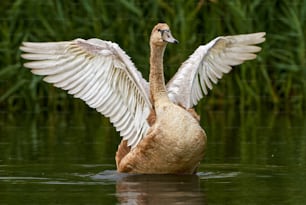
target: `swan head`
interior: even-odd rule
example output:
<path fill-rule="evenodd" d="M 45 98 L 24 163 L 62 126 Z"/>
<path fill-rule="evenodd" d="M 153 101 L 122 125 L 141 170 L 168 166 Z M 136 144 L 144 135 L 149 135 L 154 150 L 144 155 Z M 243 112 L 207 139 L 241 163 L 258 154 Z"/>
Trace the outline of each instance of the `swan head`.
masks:
<path fill-rule="evenodd" d="M 168 25 L 164 23 L 158 23 L 153 29 L 151 35 L 150 42 L 155 45 L 160 46 L 164 46 L 168 43 L 173 43 L 177 44 L 178 42 L 172 35 L 170 29 Z"/>

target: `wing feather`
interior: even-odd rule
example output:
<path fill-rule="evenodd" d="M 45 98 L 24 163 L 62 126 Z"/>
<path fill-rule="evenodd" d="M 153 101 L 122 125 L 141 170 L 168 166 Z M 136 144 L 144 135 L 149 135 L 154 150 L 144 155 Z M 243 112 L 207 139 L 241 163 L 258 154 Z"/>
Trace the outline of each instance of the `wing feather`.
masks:
<path fill-rule="evenodd" d="M 173 102 L 181 105 L 186 108 L 190 108 L 197 104 L 199 100 L 203 97 L 203 92 L 206 96 L 209 90 L 213 89 L 213 84 L 216 84 L 222 78 L 223 74 L 230 72 L 232 67 L 240 64 L 247 60 L 251 60 L 256 58 L 256 53 L 262 49 L 254 44 L 265 42 L 265 33 L 263 32 L 258 33 L 220 37 L 216 38 L 205 45 L 198 47 L 195 51 L 181 66 L 178 71 L 171 80 L 167 83 L 168 96 Z"/>
<path fill-rule="evenodd" d="M 149 127 L 146 120 L 152 107 L 148 96 L 148 83 L 143 78 L 130 59 L 120 47 L 114 43 L 97 39 L 92 39 L 86 40 L 80 39 L 76 39 L 72 41 L 54 42 L 40 43 L 24 42 L 20 49 L 25 52 L 22 57 L 31 61 L 24 64 L 24 66 L 31 69 L 34 74 L 45 76 L 44 81 L 51 83 L 55 86 L 66 90 L 75 97 L 84 100 L 88 105 L 109 118 L 123 139 L 128 139 L 128 146 L 135 147 L 145 135 Z"/>

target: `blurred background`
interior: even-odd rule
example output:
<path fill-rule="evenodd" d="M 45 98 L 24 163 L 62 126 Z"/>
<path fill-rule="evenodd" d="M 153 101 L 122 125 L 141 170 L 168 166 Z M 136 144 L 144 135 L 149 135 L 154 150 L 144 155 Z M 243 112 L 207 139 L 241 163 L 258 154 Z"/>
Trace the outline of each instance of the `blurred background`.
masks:
<path fill-rule="evenodd" d="M 22 66 L 24 62 L 20 57 L 19 45 L 24 41 L 59 41 L 80 38 L 88 39 L 94 37 L 119 43 L 122 49 L 126 51 L 146 79 L 148 79 L 149 67 L 148 61 L 149 55 L 149 37 L 152 27 L 159 22 L 167 22 L 170 26 L 173 34 L 181 43 L 174 46 L 168 46 L 165 56 L 165 76 L 168 81 L 183 61 L 200 45 L 208 42 L 217 36 L 230 35 L 263 31 L 267 33 L 266 42 L 262 44 L 262 49 L 257 59 L 235 67 L 230 74 L 226 75 L 201 102 L 196 109 L 222 110 L 236 104 L 240 110 L 257 110 L 263 108 L 300 112 L 306 107 L 305 57 L 306 29 L 304 25 L 306 18 L 306 0 L 300 0 L 287 1 L 283 0 L 230 0 L 224 1 L 212 0 L 184 1 L 180 0 L 172 1 L 161 0 L 157 1 L 117 0 L 112 1 L 84 0 L 65 1 L 47 0 L 43 1 L 29 0 L 0 1 L 0 110 L 14 112 L 27 110 L 37 112 L 45 110 L 49 112 L 65 110 L 75 111 L 88 110 L 87 106 L 79 100 L 75 100 L 64 92 L 42 81 L 42 77 L 35 76 Z"/>
<path fill-rule="evenodd" d="M 306 117 L 303 112 L 306 107 L 306 26 L 306 0 L 172 0 L 115 0 L 111 1 L 94 0 L 0 0 L 0 204 L 118 204 L 122 197 L 148 197 L 148 203 L 156 193 L 160 202 L 154 201 L 158 204 L 168 203 L 161 195 L 180 204 L 185 201 L 190 205 L 190 200 L 198 200 L 199 204 L 278 204 L 303 204 L 306 199 Z M 265 31 L 267 33 L 265 42 L 261 44 L 262 50 L 256 59 L 237 66 L 219 82 L 197 106 L 197 111 L 201 116 L 201 125 L 206 131 L 208 138 L 207 152 L 196 175 L 196 183 L 192 177 L 190 183 L 177 178 L 171 179 L 166 183 L 164 178 L 153 180 L 159 184 L 148 184 L 148 178 L 118 181 L 114 156 L 121 139 L 107 118 L 94 110 L 87 107 L 85 103 L 42 81 L 42 77 L 33 75 L 29 70 L 23 67 L 24 60 L 20 58 L 20 46 L 23 41 L 41 42 L 71 40 L 77 38 L 98 38 L 115 42 L 128 54 L 147 80 L 149 72 L 149 36 L 154 25 L 159 22 L 169 23 L 173 35 L 181 43 L 167 46 L 165 57 L 165 77 L 168 81 L 178 68 L 199 45 L 204 44 L 220 35 L 232 35 Z M 132 186 L 125 191 L 120 190 L 121 185 Z"/>

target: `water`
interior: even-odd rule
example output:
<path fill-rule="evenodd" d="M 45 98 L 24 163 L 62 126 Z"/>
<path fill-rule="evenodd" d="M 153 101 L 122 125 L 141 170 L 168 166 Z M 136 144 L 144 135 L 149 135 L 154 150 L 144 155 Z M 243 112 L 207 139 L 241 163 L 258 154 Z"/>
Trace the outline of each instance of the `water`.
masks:
<path fill-rule="evenodd" d="M 91 112 L 84 114 L 59 113 L 49 114 L 0 114 L 0 204 L 160 204 L 305 204 L 306 194 L 306 116 L 294 114 L 267 112 L 238 112 L 234 110 L 227 112 L 202 112 L 202 123 L 208 136 L 208 149 L 205 157 L 196 176 L 155 175 L 138 175 L 118 174 L 115 170 L 114 156 L 120 139 L 107 120 L 103 118 L 97 113 Z"/>

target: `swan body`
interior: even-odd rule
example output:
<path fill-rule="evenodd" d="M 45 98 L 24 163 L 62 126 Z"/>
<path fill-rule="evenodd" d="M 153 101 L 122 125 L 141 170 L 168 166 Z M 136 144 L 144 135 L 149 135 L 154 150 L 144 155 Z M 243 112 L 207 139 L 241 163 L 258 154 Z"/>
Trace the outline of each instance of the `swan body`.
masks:
<path fill-rule="evenodd" d="M 70 41 L 40 43 L 24 42 L 20 49 L 25 52 L 22 57 L 31 61 L 24 64 L 24 66 L 30 68 L 34 74 L 46 76 L 43 80 L 67 91 L 75 97 L 84 100 L 88 105 L 109 118 L 122 138 L 116 154 L 116 163 L 118 172 L 139 173 L 168 173 L 191 174 L 195 172 L 205 152 L 207 138 L 205 133 L 199 124 L 199 117 L 192 108 L 212 87 L 212 83 L 217 83 L 222 76 L 230 71 L 234 65 L 238 65 L 247 60 L 254 59 L 261 48 L 255 45 L 264 42 L 265 32 L 233 36 L 219 37 L 205 45 L 201 45 L 182 65 L 172 79 L 165 85 L 163 70 L 163 57 L 165 49 L 168 43 L 179 43 L 172 35 L 168 25 L 160 23 L 153 28 L 150 39 L 150 75 L 149 83 L 143 78 L 127 54 L 115 43 L 98 39 L 91 39 L 87 40 L 77 39 Z"/>
<path fill-rule="evenodd" d="M 153 126 L 151 126 L 143 140 L 133 149 L 120 160 L 120 145 L 117 154 L 117 166 L 119 172 L 154 173 L 171 173 L 190 174 L 195 172 L 201 159 L 203 158 L 206 145 L 206 136 L 204 131 L 200 126 L 197 120 L 184 109 L 172 103 L 166 102 L 161 102 L 161 105 L 156 107 L 156 121 Z"/>

